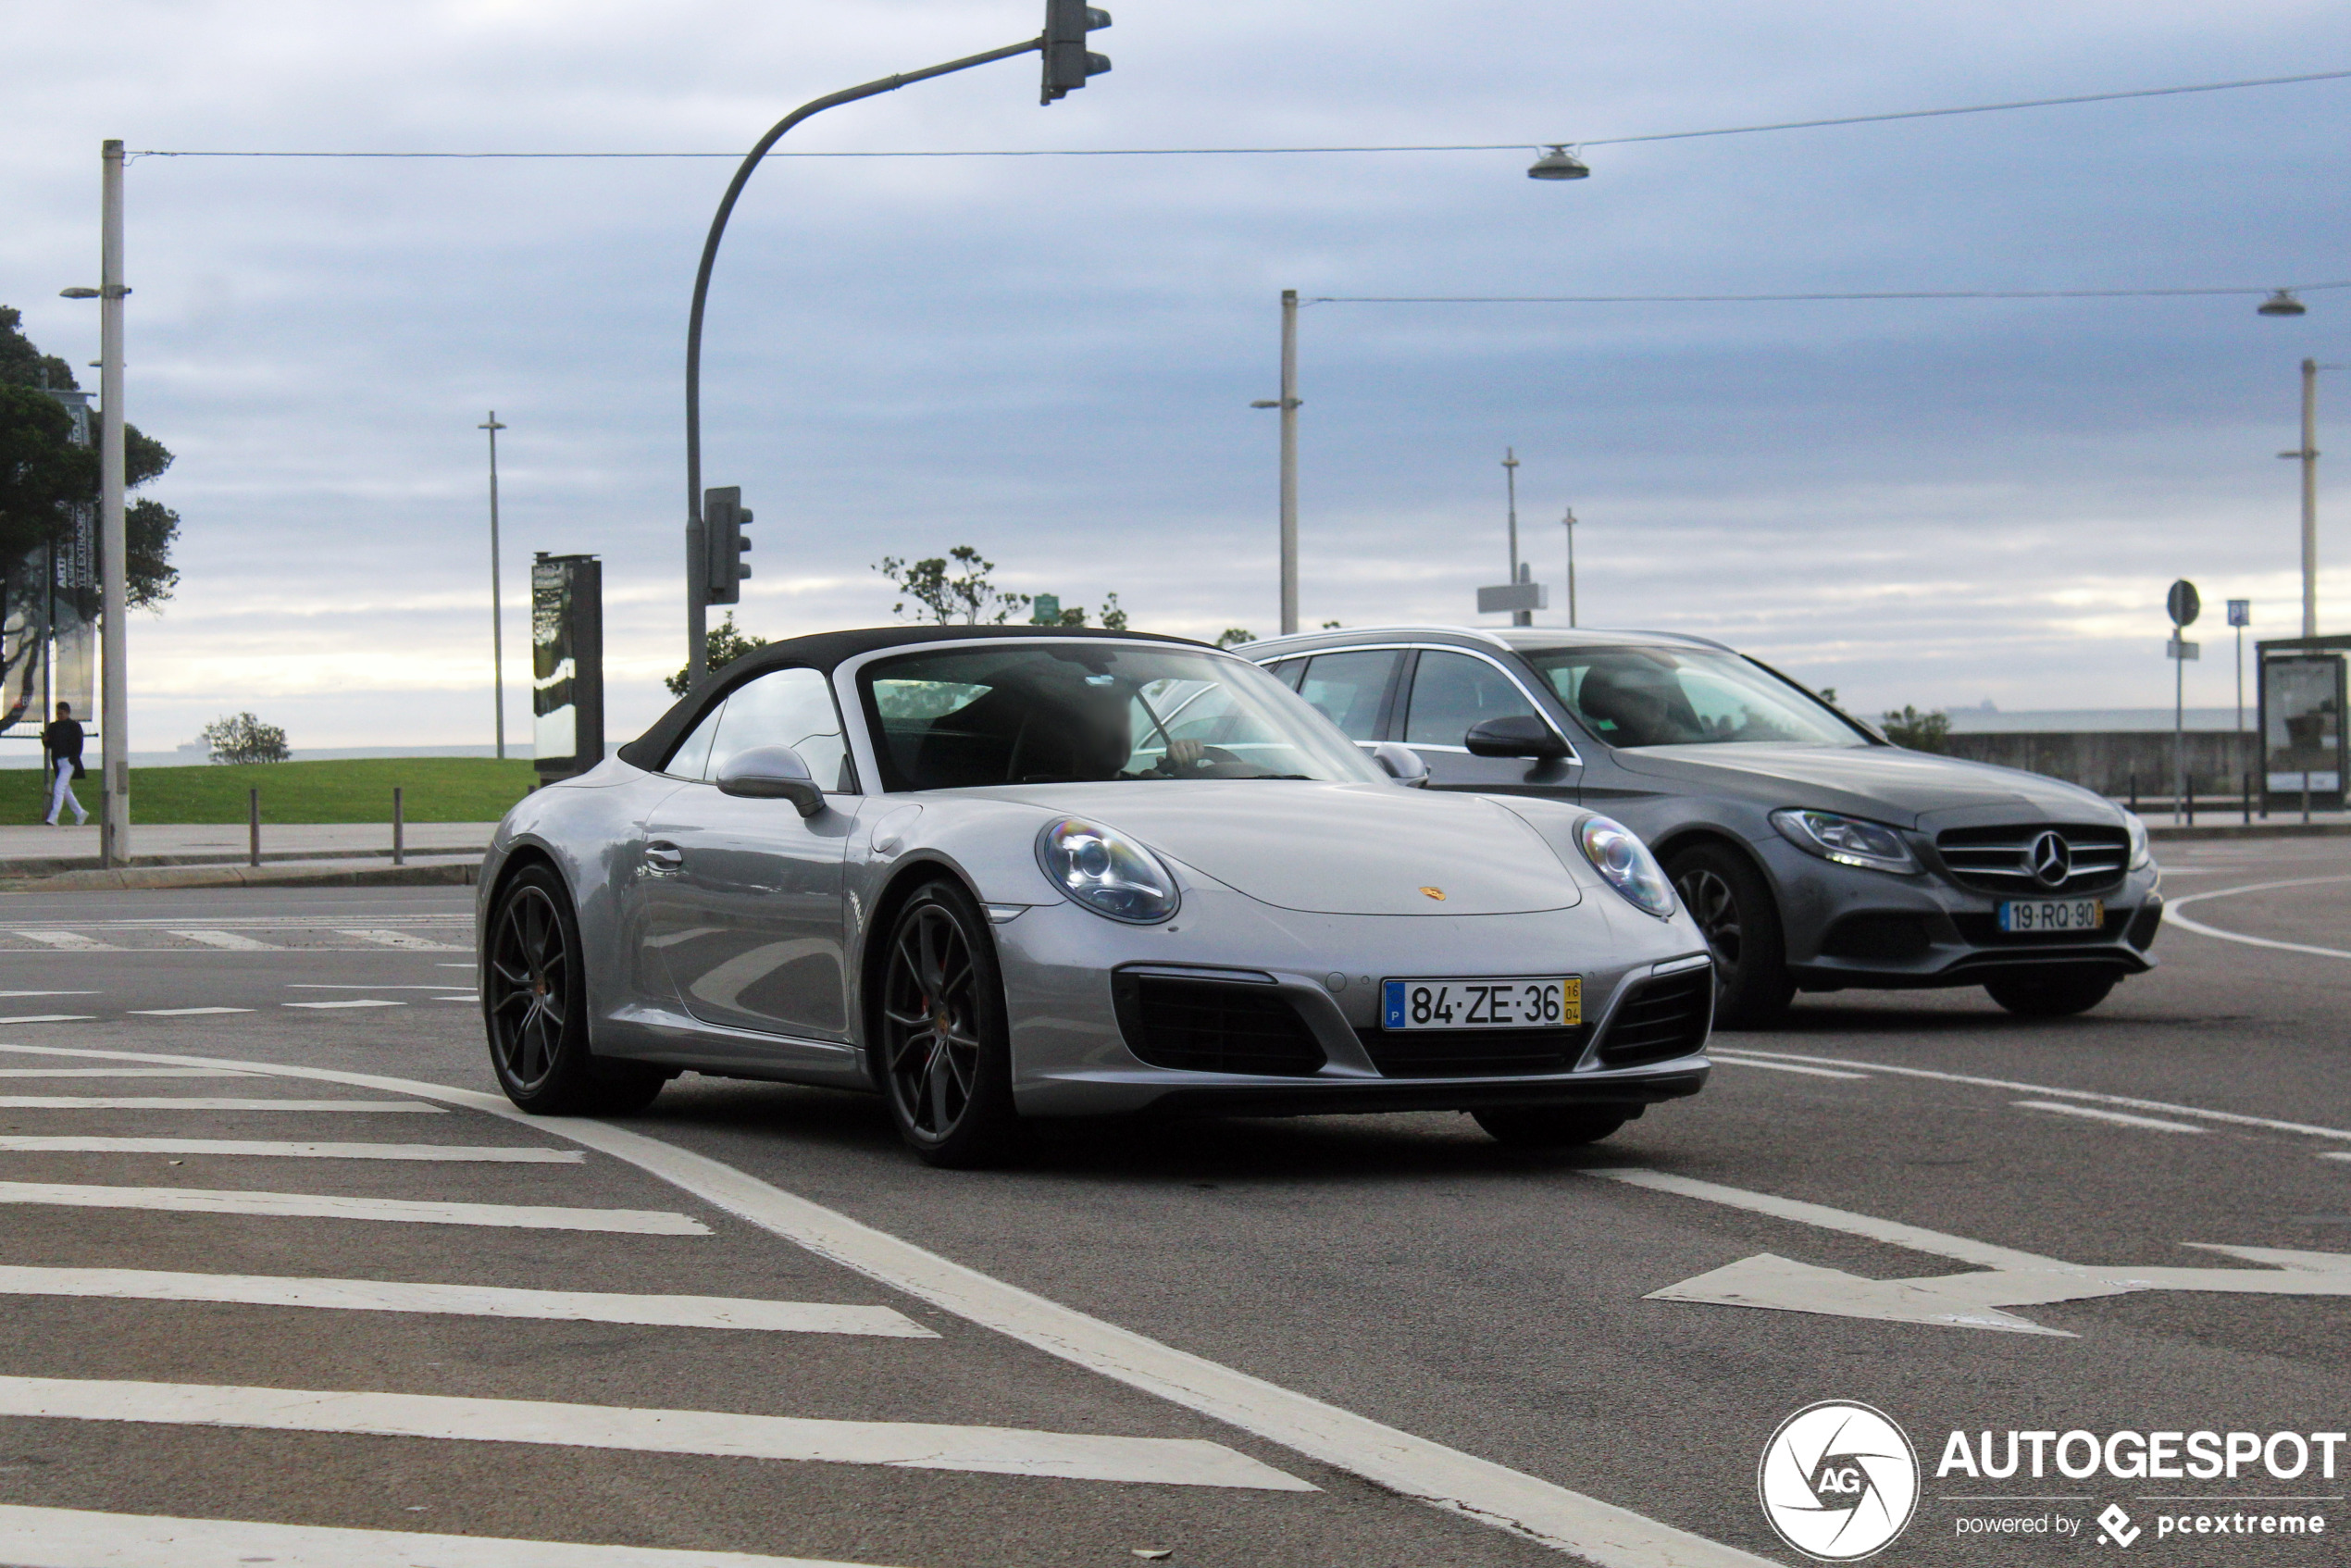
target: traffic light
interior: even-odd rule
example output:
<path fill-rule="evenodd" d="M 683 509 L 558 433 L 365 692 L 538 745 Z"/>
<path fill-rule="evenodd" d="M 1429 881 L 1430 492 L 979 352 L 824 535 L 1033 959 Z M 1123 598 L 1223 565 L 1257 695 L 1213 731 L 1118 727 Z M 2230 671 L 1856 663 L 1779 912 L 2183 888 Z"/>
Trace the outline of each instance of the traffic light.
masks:
<path fill-rule="evenodd" d="M 743 535 L 743 529 L 754 520 L 751 510 L 742 506 L 740 487 L 729 486 L 706 490 L 703 507 L 706 569 L 706 603 L 729 605 L 740 602 L 740 580 L 752 576 L 752 567 L 740 558 L 753 545 Z"/>
<path fill-rule="evenodd" d="M 1076 0 L 1047 0 L 1042 49 L 1042 90 L 1039 103 L 1049 104 L 1083 86 L 1089 76 L 1109 71 L 1113 64 L 1107 56 L 1087 51 L 1087 32 L 1113 25 L 1110 13 Z"/>

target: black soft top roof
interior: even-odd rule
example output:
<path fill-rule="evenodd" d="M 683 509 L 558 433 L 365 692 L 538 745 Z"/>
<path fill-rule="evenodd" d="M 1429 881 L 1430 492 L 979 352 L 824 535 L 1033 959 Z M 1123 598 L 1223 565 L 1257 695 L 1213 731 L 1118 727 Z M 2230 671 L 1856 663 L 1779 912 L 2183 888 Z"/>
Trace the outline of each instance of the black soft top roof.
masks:
<path fill-rule="evenodd" d="M 1013 638 L 1113 640 L 1205 647 L 1193 640 L 1150 633 L 1115 631 L 1088 628 L 1048 628 L 1030 626 L 950 626 L 878 627 L 817 633 L 765 644 L 707 675 L 638 739 L 617 749 L 618 758 L 642 769 L 655 770 L 675 746 L 721 697 L 751 679 L 777 669 L 808 667 L 830 674 L 841 662 L 878 650 L 938 642 Z"/>

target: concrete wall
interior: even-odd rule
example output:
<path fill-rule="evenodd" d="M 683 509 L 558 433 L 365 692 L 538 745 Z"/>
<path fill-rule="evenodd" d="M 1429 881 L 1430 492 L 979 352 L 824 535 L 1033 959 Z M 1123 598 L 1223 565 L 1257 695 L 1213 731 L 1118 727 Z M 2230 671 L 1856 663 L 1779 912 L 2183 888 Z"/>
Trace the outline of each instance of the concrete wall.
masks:
<path fill-rule="evenodd" d="M 2082 785 L 2116 799 L 2128 799 L 2134 784 L 2143 802 L 2168 797 L 2172 790 L 2173 740 L 2171 734 L 2139 731 L 1965 733 L 1947 738 L 1951 755 L 2022 769 Z M 2196 794 L 2235 798 L 2243 773 L 2258 765 L 2256 735 L 2191 730 L 2185 736 L 2187 769 Z"/>

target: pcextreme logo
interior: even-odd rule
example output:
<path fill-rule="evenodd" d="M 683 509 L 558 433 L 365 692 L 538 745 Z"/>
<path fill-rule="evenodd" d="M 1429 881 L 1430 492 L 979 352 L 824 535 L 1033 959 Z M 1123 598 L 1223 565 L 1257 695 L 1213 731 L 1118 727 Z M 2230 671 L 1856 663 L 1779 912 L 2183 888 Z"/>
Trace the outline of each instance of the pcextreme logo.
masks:
<path fill-rule="evenodd" d="M 1893 1542 L 1911 1522 L 1920 1493 L 1920 1466 L 1914 1448 L 1897 1423 L 1871 1406 L 1830 1400 L 1807 1406 L 1784 1420 L 1766 1445 L 1758 1469 L 1759 1500 L 1768 1521 L 1787 1545 L 1816 1560 L 1841 1563 L 1867 1557 Z"/>

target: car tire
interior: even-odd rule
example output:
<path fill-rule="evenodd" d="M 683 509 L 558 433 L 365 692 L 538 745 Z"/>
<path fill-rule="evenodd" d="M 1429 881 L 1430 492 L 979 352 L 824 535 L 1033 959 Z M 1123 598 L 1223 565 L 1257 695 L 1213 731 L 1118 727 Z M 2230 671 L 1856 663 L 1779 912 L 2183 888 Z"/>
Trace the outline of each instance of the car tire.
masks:
<path fill-rule="evenodd" d="M 1556 1149 L 1593 1144 L 1615 1133 L 1627 1120 L 1622 1114 L 1585 1107 L 1553 1107 L 1487 1108 L 1471 1113 L 1477 1125 L 1498 1141 L 1515 1147 Z"/>
<path fill-rule="evenodd" d="M 489 923 L 482 998 L 486 1032 L 494 1071 L 507 1098 L 526 1112 L 542 1114 L 615 1114 L 641 1110 L 655 1098 L 669 1075 L 654 1068 L 597 1060 L 590 1051 L 583 949 L 567 890 L 552 867 L 536 864 L 518 872 L 500 892 Z"/>
<path fill-rule="evenodd" d="M 963 887 L 942 879 L 921 886 L 896 913 L 882 950 L 875 1023 L 876 1071 L 900 1137 L 926 1164 L 947 1168 L 972 1168 L 1001 1164 L 1017 1152 L 1024 1139 L 1012 1091 L 1009 1032 L 1001 980 L 987 920 Z"/>
<path fill-rule="evenodd" d="M 2112 990 L 2121 977 L 2111 969 L 2094 966 L 2053 966 L 2046 970 L 2021 972 L 1985 981 L 1985 989 L 1992 1000 L 2012 1014 L 2028 1017 L 2054 1017 L 2074 1015 L 2096 1007 Z"/>
<path fill-rule="evenodd" d="M 1713 958 L 1717 985 L 1714 1025 L 1726 1030 L 1771 1027 L 1783 1017 L 1797 988 L 1787 967 L 1783 928 L 1774 899 L 1765 879 L 1742 854 L 1718 844 L 1701 843 L 1678 851 L 1666 865 L 1667 875 L 1685 906 L 1704 930 Z"/>

